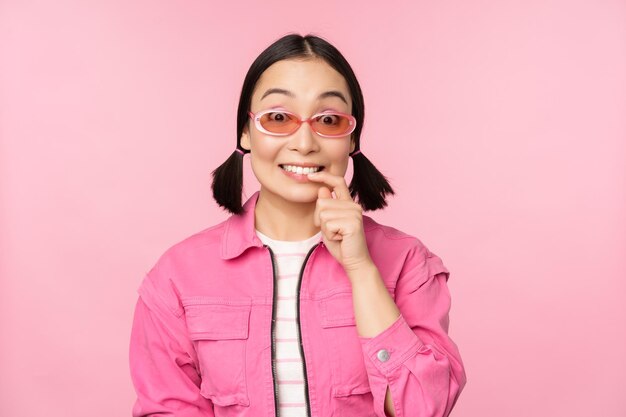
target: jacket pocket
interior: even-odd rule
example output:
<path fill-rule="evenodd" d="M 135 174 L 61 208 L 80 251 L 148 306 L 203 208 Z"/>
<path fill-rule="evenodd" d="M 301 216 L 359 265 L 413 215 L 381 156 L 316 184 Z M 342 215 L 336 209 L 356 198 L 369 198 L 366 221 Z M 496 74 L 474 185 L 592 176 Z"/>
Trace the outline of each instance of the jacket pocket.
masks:
<path fill-rule="evenodd" d="M 204 298 L 197 298 L 191 297 L 187 299 L 181 299 L 185 312 L 188 331 L 197 353 L 201 377 L 201 395 L 209 399 L 216 405 L 225 406 L 237 404 L 244 406 L 249 406 L 249 400 L 246 375 L 246 348 L 249 331 L 249 323 L 251 308 L 250 300 L 245 300 L 235 303 L 222 299 L 214 301 Z"/>
<path fill-rule="evenodd" d="M 333 397 L 340 397 L 371 392 L 366 370 L 361 346 L 358 336 L 353 306 L 351 287 L 345 290 L 322 299 L 318 302 L 320 317 L 320 323 L 325 336 L 326 356 L 329 360 L 333 386 L 332 393 Z"/>

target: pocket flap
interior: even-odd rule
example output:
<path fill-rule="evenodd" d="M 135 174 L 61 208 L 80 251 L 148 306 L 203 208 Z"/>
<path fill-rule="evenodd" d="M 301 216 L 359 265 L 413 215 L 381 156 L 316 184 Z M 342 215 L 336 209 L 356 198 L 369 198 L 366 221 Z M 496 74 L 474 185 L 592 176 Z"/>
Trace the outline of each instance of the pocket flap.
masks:
<path fill-rule="evenodd" d="M 250 305 L 201 304 L 200 304 L 190 304 L 184 306 L 189 333 L 192 340 L 204 340 L 248 339 L 249 321 L 251 309 Z"/>
<path fill-rule="evenodd" d="M 352 293 L 342 293 L 320 301 L 321 315 L 321 326 L 324 328 L 344 326 L 356 326 L 352 297 Z"/>

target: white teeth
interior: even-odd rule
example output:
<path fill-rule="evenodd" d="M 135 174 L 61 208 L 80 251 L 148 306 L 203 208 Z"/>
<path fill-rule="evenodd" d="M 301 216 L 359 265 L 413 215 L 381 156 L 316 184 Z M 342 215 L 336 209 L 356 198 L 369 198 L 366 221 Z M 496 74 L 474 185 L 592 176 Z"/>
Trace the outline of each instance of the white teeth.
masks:
<path fill-rule="evenodd" d="M 305 167 L 305 168 L 297 166 L 289 165 L 282 165 L 283 169 L 287 171 L 292 172 L 299 174 L 307 174 L 312 172 L 316 172 L 322 169 L 320 168 L 322 167 Z"/>

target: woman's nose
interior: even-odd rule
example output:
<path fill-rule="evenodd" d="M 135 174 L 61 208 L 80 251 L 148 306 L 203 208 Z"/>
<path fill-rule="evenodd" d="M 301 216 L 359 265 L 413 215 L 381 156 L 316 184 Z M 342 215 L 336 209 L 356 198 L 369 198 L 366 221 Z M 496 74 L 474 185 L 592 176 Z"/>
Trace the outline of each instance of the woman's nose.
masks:
<path fill-rule="evenodd" d="M 302 122 L 297 130 L 293 133 L 291 138 L 290 145 L 292 149 L 296 149 L 303 153 L 307 153 L 311 151 L 319 148 L 318 138 L 316 134 L 312 129 L 309 123 L 305 122 Z"/>

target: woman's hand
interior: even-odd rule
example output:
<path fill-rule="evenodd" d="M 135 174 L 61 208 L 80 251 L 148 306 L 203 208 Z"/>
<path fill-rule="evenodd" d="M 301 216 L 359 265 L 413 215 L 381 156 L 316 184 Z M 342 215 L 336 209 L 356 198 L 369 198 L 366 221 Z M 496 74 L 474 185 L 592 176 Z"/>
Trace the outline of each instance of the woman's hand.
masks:
<path fill-rule="evenodd" d="M 331 187 L 321 186 L 318 191 L 318 198 L 314 215 L 314 222 L 316 226 L 321 226 L 323 241 L 331 254 L 344 268 L 348 272 L 373 265 L 365 239 L 362 216 L 362 207 L 352 199 L 344 177 L 331 174 L 325 171 L 321 171 L 308 175 L 309 180 L 324 183 Z M 335 192 L 336 198 L 332 198 L 331 190 Z"/>

